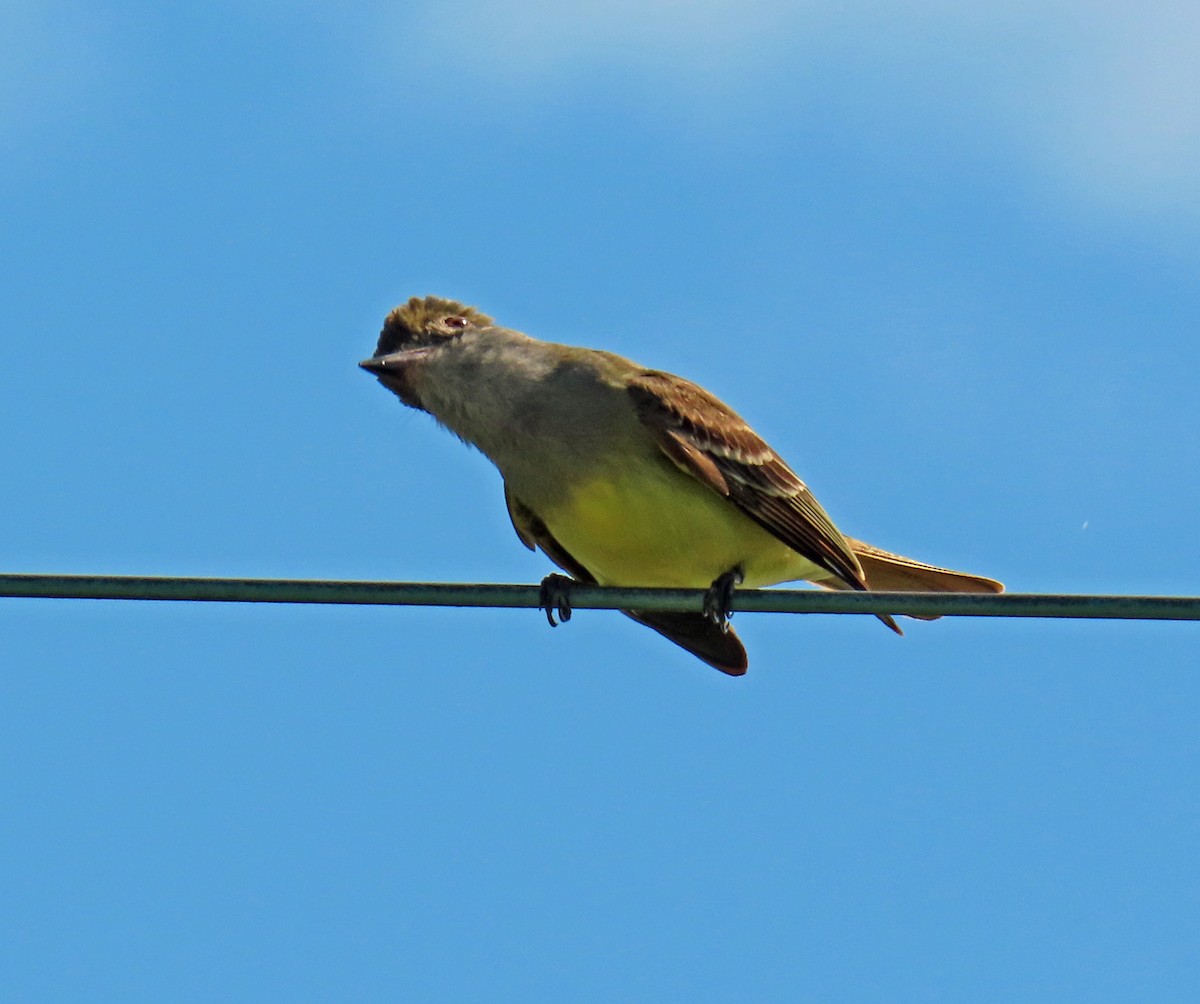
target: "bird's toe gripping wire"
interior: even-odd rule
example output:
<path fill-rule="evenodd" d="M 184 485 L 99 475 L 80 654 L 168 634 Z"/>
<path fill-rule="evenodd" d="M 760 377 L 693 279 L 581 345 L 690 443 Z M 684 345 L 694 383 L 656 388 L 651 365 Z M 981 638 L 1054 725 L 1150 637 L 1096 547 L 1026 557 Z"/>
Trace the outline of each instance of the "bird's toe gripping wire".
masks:
<path fill-rule="evenodd" d="M 736 587 L 744 581 L 744 567 L 739 565 L 717 577 L 705 593 L 703 615 L 720 627 L 722 631 L 728 631 L 733 593 Z"/>
<path fill-rule="evenodd" d="M 576 580 L 558 573 L 551 573 L 543 579 L 540 586 L 539 603 L 540 608 L 545 611 L 550 627 L 558 626 L 554 615 L 557 611 L 559 619 L 564 623 L 570 620 L 572 612 L 570 600 L 570 591 Z"/>

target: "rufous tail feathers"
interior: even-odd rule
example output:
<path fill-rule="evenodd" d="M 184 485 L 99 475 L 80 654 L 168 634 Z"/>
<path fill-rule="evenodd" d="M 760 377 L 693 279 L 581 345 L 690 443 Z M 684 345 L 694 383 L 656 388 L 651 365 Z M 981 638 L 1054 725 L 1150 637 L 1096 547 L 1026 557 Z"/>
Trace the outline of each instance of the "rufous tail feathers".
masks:
<path fill-rule="evenodd" d="M 1005 589 L 1002 583 L 988 577 L 942 568 L 889 552 L 862 541 L 846 537 L 851 549 L 860 562 L 869 589 L 875 591 L 999 593 Z M 920 619 L 933 620 L 937 617 L 922 617 Z"/>

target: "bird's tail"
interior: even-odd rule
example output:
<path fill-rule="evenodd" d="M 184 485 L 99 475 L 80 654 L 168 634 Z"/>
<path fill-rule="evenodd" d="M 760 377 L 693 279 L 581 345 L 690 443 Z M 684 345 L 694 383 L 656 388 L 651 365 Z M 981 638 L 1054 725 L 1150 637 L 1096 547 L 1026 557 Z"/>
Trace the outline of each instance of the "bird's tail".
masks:
<path fill-rule="evenodd" d="M 846 537 L 847 542 L 860 563 L 869 589 L 875 591 L 997 593 L 1003 592 L 1005 586 L 999 581 L 986 577 L 939 567 L 889 552 L 862 541 Z M 834 588 L 848 588 L 832 582 L 824 582 L 820 584 Z M 925 616 L 918 619 L 933 620 L 936 616 Z"/>
<path fill-rule="evenodd" d="M 704 614 L 642 611 L 623 611 L 627 616 L 651 628 L 713 667 L 731 676 L 745 675 L 748 663 L 744 647 L 733 629 L 716 624 Z"/>

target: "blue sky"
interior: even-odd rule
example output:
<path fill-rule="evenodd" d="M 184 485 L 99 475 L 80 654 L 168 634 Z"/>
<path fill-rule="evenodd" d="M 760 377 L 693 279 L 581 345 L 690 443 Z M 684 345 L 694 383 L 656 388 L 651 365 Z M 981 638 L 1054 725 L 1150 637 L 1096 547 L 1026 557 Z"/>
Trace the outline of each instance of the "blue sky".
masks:
<path fill-rule="evenodd" d="M 1200 226 L 1200 15 L 1187 4 L 658 2 L 122 5 L 16 0 L 0 11 L 0 382 L 4 570 L 535 582 L 550 568 L 511 534 L 493 469 L 357 370 L 390 307 L 416 293 L 458 297 L 535 336 L 606 348 L 702 382 L 747 416 L 806 479 L 842 529 L 882 546 L 1004 579 L 1012 590 L 1196 594 L 1200 551 L 1195 525 Z M 868 618 L 739 615 L 751 674 L 731 681 L 618 615 L 584 611 L 553 632 L 536 611 L 326 609 L 3 600 L 0 608 L 0 968 L 14 1000 L 1190 1000 L 1199 979 L 1200 695 L 1195 625 L 946 620 L 893 636 Z"/>

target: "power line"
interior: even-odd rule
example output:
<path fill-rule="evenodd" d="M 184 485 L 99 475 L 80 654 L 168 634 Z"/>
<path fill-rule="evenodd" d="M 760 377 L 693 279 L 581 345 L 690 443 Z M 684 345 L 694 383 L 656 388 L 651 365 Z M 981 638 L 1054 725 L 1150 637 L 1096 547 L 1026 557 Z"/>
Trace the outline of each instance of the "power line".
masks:
<path fill-rule="evenodd" d="M 0 597 L 82 599 L 529 608 L 541 605 L 538 585 L 467 583 L 376 582 L 372 581 L 24 574 L 0 574 Z M 732 609 L 747 612 L 1017 617 L 1141 620 L 1200 620 L 1200 597 L 1063 594 L 1004 594 L 841 592 L 814 590 L 742 589 L 734 592 Z M 682 612 L 702 610 L 702 590 L 653 589 L 578 585 L 571 590 L 571 606 L 576 609 L 623 609 Z"/>

